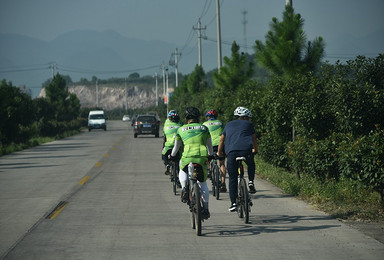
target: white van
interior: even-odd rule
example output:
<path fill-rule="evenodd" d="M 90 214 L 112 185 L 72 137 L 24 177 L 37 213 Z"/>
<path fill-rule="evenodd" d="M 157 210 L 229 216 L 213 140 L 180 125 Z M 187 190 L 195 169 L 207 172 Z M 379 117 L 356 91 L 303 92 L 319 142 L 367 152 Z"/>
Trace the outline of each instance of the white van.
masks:
<path fill-rule="evenodd" d="M 88 128 L 90 132 L 93 129 L 104 129 L 105 132 L 107 130 L 106 123 L 106 119 L 103 110 L 97 110 L 93 111 L 90 111 L 88 117 Z"/>

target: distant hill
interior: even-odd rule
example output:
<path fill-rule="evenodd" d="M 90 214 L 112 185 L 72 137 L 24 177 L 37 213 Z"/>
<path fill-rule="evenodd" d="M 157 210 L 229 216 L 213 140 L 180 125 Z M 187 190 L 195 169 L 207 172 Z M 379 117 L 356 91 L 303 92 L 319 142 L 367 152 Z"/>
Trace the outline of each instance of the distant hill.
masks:
<path fill-rule="evenodd" d="M 111 30 L 99 32 L 84 30 L 66 33 L 49 42 L 15 34 L 0 34 L 0 79 L 6 79 L 16 85 L 25 85 L 36 89 L 35 96 L 40 92 L 41 84 L 52 76 L 52 70 L 49 64 L 54 62 L 56 66 L 55 72 L 71 76 L 72 80 L 77 81 L 81 78 L 89 79 L 93 76 L 104 79 L 115 77 L 126 77 L 133 72 L 137 72 L 141 75 L 152 75 L 156 72 L 161 75 L 160 64 L 168 65 L 171 55 L 177 46 L 170 43 L 159 41 L 146 41 L 125 37 Z M 179 61 L 179 73 L 188 74 L 193 70 L 197 62 L 197 54 L 187 55 L 195 50 L 186 49 Z M 206 50 L 205 60 L 212 60 L 210 70 L 217 63 L 216 52 Z M 169 67 L 169 71 L 174 72 L 174 67 Z M 139 69 L 153 67 L 147 70 Z"/>
<path fill-rule="evenodd" d="M 53 40 L 48 42 L 25 36 L 14 34 L 0 34 L 0 80 L 12 81 L 13 85 L 25 85 L 33 90 L 33 98 L 40 93 L 41 84 L 52 77 L 52 70 L 49 64 L 54 62 L 56 66 L 55 72 L 65 75 L 69 75 L 73 81 L 77 81 L 81 78 L 91 79 L 93 75 L 101 79 L 106 79 L 114 77 L 127 77 L 134 72 L 138 72 L 141 76 L 148 75 L 154 75 L 156 71 L 161 77 L 160 65 L 164 62 L 167 66 L 177 46 L 175 44 L 159 41 L 146 41 L 125 37 L 114 31 L 110 30 L 102 32 L 87 30 L 80 30 L 63 34 Z M 332 62 L 340 58 L 351 56 L 350 54 L 366 54 L 384 52 L 384 31 L 383 30 L 358 38 L 346 35 L 333 39 L 324 39 L 326 43 L 326 55 L 334 55 L 327 59 Z M 179 73 L 188 74 L 192 72 L 198 61 L 197 42 L 188 44 L 194 48 L 184 48 L 179 59 Z M 202 48 L 203 66 L 206 72 L 217 68 L 217 44 L 213 41 L 203 41 Z M 243 42 L 239 39 L 223 39 L 222 50 L 222 57 L 230 55 L 231 43 L 235 40 L 240 44 Z M 248 52 L 254 54 L 253 48 L 249 45 Z M 169 71 L 174 72 L 174 67 L 169 66 Z M 152 67 L 146 70 L 140 69 Z"/>

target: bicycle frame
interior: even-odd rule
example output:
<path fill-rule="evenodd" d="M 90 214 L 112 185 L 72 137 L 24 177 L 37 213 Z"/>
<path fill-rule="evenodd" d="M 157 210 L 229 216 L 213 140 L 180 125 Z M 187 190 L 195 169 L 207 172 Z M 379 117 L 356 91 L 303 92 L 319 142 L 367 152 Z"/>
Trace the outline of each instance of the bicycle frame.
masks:
<path fill-rule="evenodd" d="M 178 194 L 177 193 L 178 174 L 179 170 L 179 162 L 177 161 L 172 161 L 170 162 L 171 168 L 171 175 L 173 191 L 174 195 Z"/>

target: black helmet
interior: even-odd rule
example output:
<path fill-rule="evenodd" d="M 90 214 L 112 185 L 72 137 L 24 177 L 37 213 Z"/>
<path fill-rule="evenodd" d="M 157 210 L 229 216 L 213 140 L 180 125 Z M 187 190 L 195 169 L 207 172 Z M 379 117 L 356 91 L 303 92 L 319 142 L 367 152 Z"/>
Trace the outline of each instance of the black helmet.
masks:
<path fill-rule="evenodd" d="M 188 120 L 189 119 L 198 119 L 201 115 L 199 110 L 195 107 L 187 107 L 187 108 L 184 113 L 184 117 Z"/>
<path fill-rule="evenodd" d="M 178 114 L 176 110 L 172 110 L 168 113 L 168 117 L 170 121 L 174 122 L 178 123 L 176 122 L 179 122 L 180 119 Z"/>

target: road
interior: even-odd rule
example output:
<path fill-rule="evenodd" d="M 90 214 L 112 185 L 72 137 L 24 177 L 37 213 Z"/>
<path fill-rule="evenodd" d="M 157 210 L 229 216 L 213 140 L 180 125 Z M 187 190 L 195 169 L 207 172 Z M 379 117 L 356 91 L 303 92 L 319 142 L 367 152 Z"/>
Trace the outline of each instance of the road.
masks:
<path fill-rule="evenodd" d="M 227 192 L 219 199 L 210 198 L 211 219 L 203 223 L 203 235 L 199 238 L 190 227 L 190 216 L 186 205 L 180 202 L 180 198 L 172 193 L 169 177 L 165 176 L 160 154 L 162 139 L 151 136 L 141 136 L 134 138 L 130 125 L 117 121 L 109 121 L 108 131 L 91 131 L 6 156 L 0 157 L 0 259 L 284 259 L 383 259 L 384 244 L 360 232 L 296 199 L 281 193 L 279 189 L 264 181 L 256 180 L 257 194 L 253 195 L 253 206 L 249 224 L 244 224 L 235 213 L 228 212 L 229 201 Z M 54 212 L 57 205 L 64 206 Z"/>

